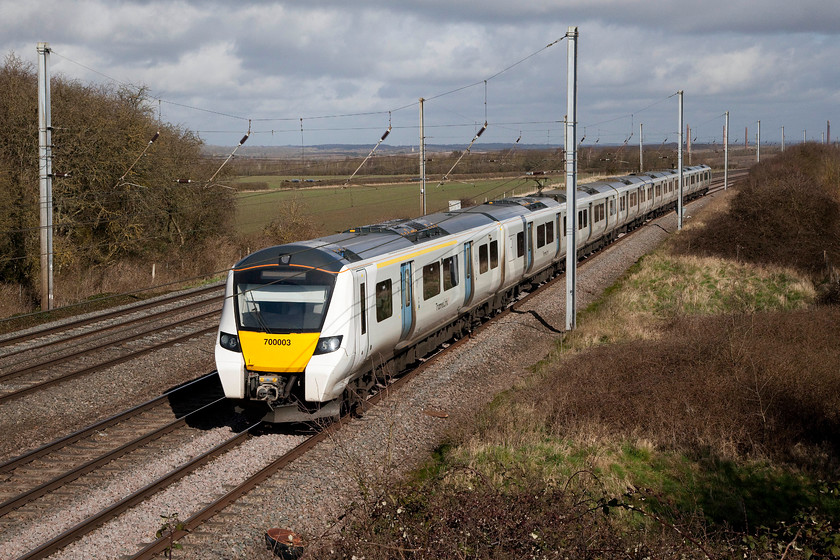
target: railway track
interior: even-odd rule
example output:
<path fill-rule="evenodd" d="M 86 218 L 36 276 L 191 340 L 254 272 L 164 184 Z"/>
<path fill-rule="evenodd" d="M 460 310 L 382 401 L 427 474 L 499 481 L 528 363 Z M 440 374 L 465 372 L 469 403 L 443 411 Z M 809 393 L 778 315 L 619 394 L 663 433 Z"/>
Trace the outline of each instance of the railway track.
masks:
<path fill-rule="evenodd" d="M 18 558 L 44 558 L 105 523 L 109 519 L 123 512 L 203 465 L 213 458 L 237 448 L 253 437 L 250 427 L 218 445 L 218 449 L 207 451 L 208 457 L 202 455 L 157 480 L 141 493 L 137 492 L 106 508 Z M 351 420 L 345 418 L 303 441 L 288 452 L 272 460 L 247 479 L 215 497 L 210 503 L 184 521 L 184 530 L 173 535 L 176 540 L 186 535 L 188 531 L 195 531 L 206 522 L 324 440 L 330 438 L 335 431 Z M 134 554 L 131 558 L 150 558 L 164 551 L 170 543 L 165 539 L 158 539 Z M 439 353 L 427 359 L 421 366 L 395 381 L 395 389 L 419 375 L 437 359 Z M 539 292 L 530 293 L 496 317 L 501 318 L 514 312 Z M 453 352 L 470 339 L 463 339 L 448 345 L 447 352 Z M 366 405 L 374 405 L 386 393 L 380 393 L 367 401 Z M 0 465 L 0 481 L 8 472 L 7 464 Z M 722 188 L 722 181 L 714 183 L 712 188 Z M 0 523 L 3 519 L 3 505 L 0 505 Z M 551 280 L 548 285 L 561 279 L 562 275 Z M 91 426 L 94 433 L 98 430 Z"/>
<path fill-rule="evenodd" d="M 36 524 L 49 512 L 72 509 L 72 504 L 86 500 L 86 494 L 114 484 L 121 485 L 120 477 L 134 470 L 147 468 L 164 449 L 174 449 L 197 437 L 197 432 L 223 427 L 228 433 L 235 419 L 223 395 L 217 375 L 213 372 L 161 396 L 6 462 L 0 465 L 0 549 L 5 538 L 13 538 L 22 526 Z M 145 485 L 76 525 L 72 540 L 178 480 L 221 453 L 247 440 L 251 432 L 239 430 L 234 436 L 216 437 L 209 449 L 171 470 L 153 484 Z M 21 558 L 42 558 L 64 546 L 65 542 L 53 538 L 24 554 Z"/>
<path fill-rule="evenodd" d="M 19 333 L 0 336 L 0 343 L 6 350 L 0 351 L 0 355 L 5 357 L 17 352 L 9 352 L 8 348 L 23 342 L 55 335 L 59 336 L 72 330 L 116 318 L 121 319 L 127 314 L 156 308 L 172 303 L 177 303 L 191 297 L 215 294 L 221 296 L 223 292 L 223 287 L 216 285 L 209 285 L 186 293 L 180 292 L 129 306 L 92 314 L 88 316 L 45 326 L 28 329 Z M 69 337 L 63 340 L 70 340 L 73 338 Z"/>
<path fill-rule="evenodd" d="M 222 292 L 218 285 L 184 295 L 180 294 L 152 304 L 147 303 L 117 312 L 112 312 L 4 339 L 4 348 L 0 353 L 0 403 L 19 398 L 57 384 L 109 368 L 155 351 L 213 331 L 217 324 Z"/>

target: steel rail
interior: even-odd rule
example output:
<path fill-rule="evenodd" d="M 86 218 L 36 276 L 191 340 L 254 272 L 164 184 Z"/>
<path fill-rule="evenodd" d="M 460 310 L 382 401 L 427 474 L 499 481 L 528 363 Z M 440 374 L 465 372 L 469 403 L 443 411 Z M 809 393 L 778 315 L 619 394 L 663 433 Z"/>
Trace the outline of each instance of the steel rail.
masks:
<path fill-rule="evenodd" d="M 84 375 L 123 363 L 135 358 L 176 344 L 217 330 L 218 326 L 212 326 L 179 336 L 152 347 L 142 349 L 129 354 L 69 373 L 63 375 L 55 378 L 26 388 L 0 395 L 0 403 L 8 401 L 47 387 L 70 380 L 77 377 Z"/>
<path fill-rule="evenodd" d="M 249 492 L 280 470 L 300 457 L 333 434 L 348 422 L 352 420 L 352 416 L 345 416 L 314 435 L 268 465 L 242 483 L 199 511 L 183 522 L 183 529 L 177 530 L 148 544 L 133 556 L 132 560 L 149 559 L 166 550 L 174 540 L 182 538 Z M 423 360 L 419 366 L 413 369 L 363 403 L 367 405 L 375 405 L 393 390 L 398 390 L 437 361 L 443 354 L 458 348 L 471 337 L 463 337 Z M 80 536 L 92 530 L 90 522 L 86 521 L 26 555 L 22 556 L 17 560 L 32 560 L 44 558 L 67 545 Z M 473 332 L 478 332 L 511 313 L 517 312 L 522 305 L 564 276 L 559 274 L 531 291 L 527 295 L 506 308 L 492 318 L 478 326 Z M 123 506 L 123 502 L 130 501 L 136 504 L 132 496 L 105 511 L 122 511 L 132 506 L 128 505 Z M 114 516 L 100 521 L 97 515 L 96 527 Z M 85 532 L 75 534 L 74 530 L 80 530 Z M 153 483 L 146 488 L 151 488 L 158 483 Z"/>
<path fill-rule="evenodd" d="M 148 433 L 85 463 L 67 472 L 41 484 L 5 502 L 0 504 L 0 517 L 22 506 L 101 467 L 183 426 L 194 415 L 205 413 L 225 403 L 226 398 L 222 397 L 164 425 Z"/>
<path fill-rule="evenodd" d="M 192 460 L 113 505 L 86 519 L 47 542 L 17 558 L 17 560 L 36 560 L 45 558 L 68 545 L 156 493 L 191 473 L 213 459 L 242 444 L 252 437 L 252 431 L 260 424 L 255 424 L 226 441 Z"/>
<path fill-rule="evenodd" d="M 223 286 L 214 285 L 201 288 L 187 294 L 182 293 L 168 296 L 157 300 L 134 304 L 128 308 L 122 308 L 109 311 L 97 315 L 50 327 L 7 337 L 0 336 L 0 344 L 7 345 L 37 338 L 65 330 L 93 323 L 113 317 L 136 311 L 153 307 L 215 290 L 224 290 Z"/>
<path fill-rule="evenodd" d="M 221 311 L 217 309 L 196 316 L 181 320 L 165 325 L 154 326 L 133 335 L 114 341 L 109 341 L 103 342 L 94 346 L 72 354 L 53 358 L 16 370 L 0 373 L 0 381 L 11 379 L 29 373 L 43 369 L 47 367 L 65 362 L 69 359 L 86 356 L 103 349 L 111 347 L 117 344 L 121 344 L 134 341 L 149 335 L 173 329 L 217 314 Z"/>
<path fill-rule="evenodd" d="M 90 426 L 67 435 L 21 455 L 10 459 L 0 464 L 0 473 L 10 472 L 19 467 L 57 450 L 131 418 L 159 405 L 165 400 L 170 399 L 176 392 L 190 388 L 197 384 L 202 383 L 214 378 L 218 378 L 218 373 L 214 371 L 177 387 L 151 400 L 104 419 Z"/>
<path fill-rule="evenodd" d="M 192 309 L 213 303 L 217 300 L 223 300 L 223 295 L 196 302 L 189 303 L 173 309 L 164 310 L 116 324 L 93 329 L 65 337 L 58 340 L 46 342 L 41 344 L 13 350 L 0 355 L 0 360 L 4 360 L 16 355 L 66 343 L 114 330 L 131 326 L 138 323 L 149 322 Z M 58 352 L 58 349 L 52 353 Z M 9 364 L 13 366 L 16 364 Z"/>

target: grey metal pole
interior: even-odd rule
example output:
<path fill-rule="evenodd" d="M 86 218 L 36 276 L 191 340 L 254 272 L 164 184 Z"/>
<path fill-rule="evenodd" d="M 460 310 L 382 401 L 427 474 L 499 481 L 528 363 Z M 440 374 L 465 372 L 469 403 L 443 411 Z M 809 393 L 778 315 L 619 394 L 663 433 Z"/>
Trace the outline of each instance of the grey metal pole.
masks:
<path fill-rule="evenodd" d="M 643 125 L 641 122 L 639 125 L 639 138 L 640 158 L 640 173 L 644 172 L 643 171 Z"/>
<path fill-rule="evenodd" d="M 781 128 L 782 133 L 782 137 L 781 150 L 783 153 L 785 150 L 785 128 L 783 125 Z"/>
<path fill-rule="evenodd" d="M 760 147 L 761 143 L 760 128 L 760 121 L 761 120 L 757 121 L 756 144 L 757 152 L 756 161 L 760 163 Z"/>
<path fill-rule="evenodd" d="M 729 157 L 729 144 L 728 140 L 729 130 L 729 111 L 725 111 L 725 115 L 724 138 L 724 190 L 728 189 L 728 179 Z"/>
<path fill-rule="evenodd" d="M 54 309 L 53 254 L 53 217 L 51 147 L 50 79 L 48 65 L 50 49 L 48 43 L 40 42 L 37 46 L 39 64 L 38 69 L 38 95 L 39 141 L 40 230 L 41 306 L 42 311 Z"/>
<path fill-rule="evenodd" d="M 677 91 L 679 100 L 678 107 L 678 158 L 679 180 L 678 213 L 678 229 L 681 230 L 683 222 L 683 196 L 684 184 L 683 161 L 683 111 L 683 90 Z"/>
<path fill-rule="evenodd" d="M 577 263 L 576 236 L 577 199 L 576 194 L 576 101 L 577 79 L 577 49 L 578 27 L 570 26 L 566 34 L 567 42 L 567 113 L 565 133 L 566 149 L 566 296 L 566 331 L 576 329 L 576 267 Z"/>
<path fill-rule="evenodd" d="M 419 98 L 420 122 L 420 168 L 421 186 L 422 208 L 422 215 L 426 215 L 427 211 L 426 206 L 426 162 L 425 145 L 424 122 L 424 98 Z"/>

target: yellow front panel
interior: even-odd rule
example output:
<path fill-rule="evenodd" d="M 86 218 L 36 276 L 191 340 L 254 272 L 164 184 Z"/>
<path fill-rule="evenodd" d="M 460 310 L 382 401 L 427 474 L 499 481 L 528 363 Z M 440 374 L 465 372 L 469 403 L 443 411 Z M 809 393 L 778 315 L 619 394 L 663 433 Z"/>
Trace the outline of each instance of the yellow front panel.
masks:
<path fill-rule="evenodd" d="M 313 354 L 320 336 L 320 333 L 302 333 L 278 335 L 247 331 L 239 331 L 239 338 L 247 370 L 251 371 L 280 373 L 287 372 L 303 372 Z"/>

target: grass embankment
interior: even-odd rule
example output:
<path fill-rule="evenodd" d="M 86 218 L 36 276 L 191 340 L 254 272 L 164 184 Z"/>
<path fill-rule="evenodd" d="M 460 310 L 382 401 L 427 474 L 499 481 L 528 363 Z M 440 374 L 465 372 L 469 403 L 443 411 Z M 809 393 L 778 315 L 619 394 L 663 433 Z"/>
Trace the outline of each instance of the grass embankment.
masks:
<path fill-rule="evenodd" d="M 500 395 L 471 425 L 454 434 L 425 469 L 378 497 L 373 515 L 353 521 L 331 547 L 334 557 L 397 558 L 797 558 L 840 556 L 840 349 L 837 339 L 840 307 L 819 304 L 814 287 L 827 273 L 820 261 L 836 259 L 840 222 L 823 211 L 817 239 L 806 239 L 797 232 L 798 248 L 778 247 L 790 241 L 754 235 L 746 215 L 750 196 L 800 204 L 812 199 L 840 208 L 838 182 L 803 181 L 814 196 L 801 198 L 789 181 L 772 181 L 762 165 L 734 195 L 730 207 L 703 214 L 662 249 L 640 261 L 609 293 L 579 316 L 579 326 L 514 389 Z M 838 166 L 838 151 L 809 147 L 781 157 L 796 177 Z M 809 211 L 751 213 L 769 231 L 796 228 L 786 220 L 805 218 Z M 831 301 L 831 289 L 820 289 L 822 301 Z"/>

